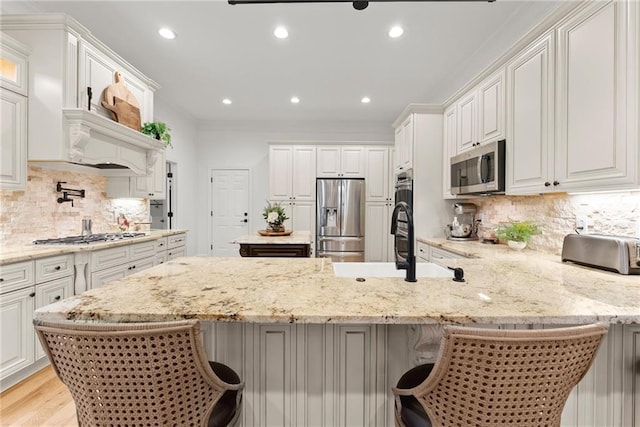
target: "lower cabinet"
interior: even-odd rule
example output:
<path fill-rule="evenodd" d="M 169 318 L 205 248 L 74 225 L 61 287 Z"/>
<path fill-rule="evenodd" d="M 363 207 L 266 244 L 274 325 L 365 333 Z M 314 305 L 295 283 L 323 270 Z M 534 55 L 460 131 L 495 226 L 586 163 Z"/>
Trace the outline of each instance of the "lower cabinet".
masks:
<path fill-rule="evenodd" d="M 156 264 L 156 241 L 149 241 L 147 242 L 139 243 L 95 251 L 90 254 L 89 267 L 89 282 L 88 289 L 99 287 L 114 280 L 120 279 L 137 272 L 151 267 Z"/>
<path fill-rule="evenodd" d="M 403 373 L 417 364 L 432 363 L 437 357 L 442 331 L 440 325 L 344 325 L 322 324 L 256 324 L 204 322 L 202 326 L 209 359 L 229 364 L 245 382 L 243 417 L 243 426 L 357 426 L 384 427 L 393 425 L 394 400 L 391 390 Z M 561 427 L 638 427 L 640 418 L 640 325 L 613 324 L 601 345 L 591 368 L 570 395 L 562 415 Z M 484 325 L 484 327 L 507 329 L 552 328 L 560 325 L 520 325 Z"/>
<path fill-rule="evenodd" d="M 365 223 L 365 262 L 385 262 L 394 261 L 394 236 L 390 234 L 391 218 L 394 206 L 392 202 L 366 202 Z"/>
<path fill-rule="evenodd" d="M 73 255 L 63 255 L 24 262 L 0 266 L 0 336 L 0 390 L 4 390 L 22 380 L 45 364 L 44 353 L 37 339 L 33 325 L 34 310 L 73 295 L 74 290 L 73 267 Z"/>

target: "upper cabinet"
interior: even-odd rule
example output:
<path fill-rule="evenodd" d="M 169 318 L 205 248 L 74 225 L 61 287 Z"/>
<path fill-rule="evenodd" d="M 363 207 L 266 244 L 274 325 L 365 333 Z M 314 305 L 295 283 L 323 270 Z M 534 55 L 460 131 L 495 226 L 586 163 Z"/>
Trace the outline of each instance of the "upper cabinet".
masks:
<path fill-rule="evenodd" d="M 506 164 L 506 192 L 512 194 L 541 193 L 551 188 L 554 180 L 554 79 L 554 33 L 549 32 L 516 55 L 507 65 L 507 113 Z"/>
<path fill-rule="evenodd" d="M 413 168 L 414 135 L 413 114 L 409 114 L 395 129 L 395 145 L 396 157 L 395 172 L 399 173 Z"/>
<path fill-rule="evenodd" d="M 455 156 L 457 152 L 457 106 L 454 104 L 444 111 L 443 123 L 444 121 L 443 137 L 444 141 L 443 148 L 443 199 L 457 198 L 457 196 L 451 194 L 451 172 L 450 161 L 451 157 Z"/>
<path fill-rule="evenodd" d="M 391 171 L 392 169 L 393 149 L 385 146 L 375 147 L 377 146 L 370 146 L 365 148 L 366 164 L 365 184 L 366 198 L 366 202 L 391 202 L 393 198 L 393 185 L 391 181 L 392 177 Z"/>
<path fill-rule="evenodd" d="M 288 200 L 293 200 L 308 201 L 315 200 L 316 158 L 316 146 L 269 145 L 269 199 L 277 201 Z"/>
<path fill-rule="evenodd" d="M 504 70 L 499 70 L 477 86 L 477 87 L 465 94 L 456 102 L 457 136 L 456 155 L 484 142 L 493 141 L 503 138 L 504 134 L 505 109 L 504 96 Z"/>
<path fill-rule="evenodd" d="M 556 159 L 554 180 L 558 182 L 557 189 L 561 191 L 600 190 L 638 187 L 638 179 L 638 68 L 638 2 L 609 1 L 605 2 L 589 2 L 561 24 L 557 30 L 558 55 L 556 99 Z"/>
<path fill-rule="evenodd" d="M 112 198 L 144 198 L 152 200 L 162 200 L 166 199 L 166 182 L 167 178 L 166 169 L 166 155 L 165 151 L 159 151 L 155 160 L 154 166 L 149 174 L 144 176 L 109 177 L 107 183 L 107 197 Z"/>
<path fill-rule="evenodd" d="M 115 81 L 114 76 L 116 71 L 121 73 L 125 84 L 138 100 L 142 122 L 153 120 L 153 93 L 159 86 L 94 37 L 90 32 L 69 16 L 53 15 L 0 15 L 0 27 L 3 32 L 30 47 L 28 83 L 29 87 L 37 89 L 37 98 L 31 96 L 28 107 L 28 161 L 55 163 L 59 165 L 86 165 L 103 174 L 147 175 L 151 173 L 157 156 L 150 152 L 164 150 L 164 144 L 112 120 L 107 111 L 101 104 L 104 89 Z"/>
<path fill-rule="evenodd" d="M 519 53 L 507 66 L 508 104 L 507 169 L 507 194 L 536 194 L 548 192 L 576 192 L 638 188 L 638 117 L 637 58 L 637 24 L 637 13 L 633 2 L 587 2 L 560 22 L 556 28 L 541 37 Z"/>
<path fill-rule="evenodd" d="M 26 188 L 27 150 L 27 93 L 28 71 L 27 65 L 28 49 L 24 46 L 10 37 L 3 34 L 0 38 L 0 120 L 2 124 L 0 136 L 0 189 L 20 190 Z"/>
<path fill-rule="evenodd" d="M 332 177 L 361 178 L 365 176 L 365 151 L 364 147 L 358 146 L 318 146 L 317 151 L 317 177 Z"/>

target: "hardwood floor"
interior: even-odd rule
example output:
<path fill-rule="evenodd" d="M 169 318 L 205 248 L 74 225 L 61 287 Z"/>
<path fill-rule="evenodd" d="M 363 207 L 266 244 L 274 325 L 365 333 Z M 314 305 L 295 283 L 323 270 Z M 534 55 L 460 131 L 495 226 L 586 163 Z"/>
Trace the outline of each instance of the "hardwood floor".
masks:
<path fill-rule="evenodd" d="M 48 366 L 26 380 L 0 394 L 0 423 L 1 427 L 10 426 L 41 426 L 45 427 L 54 426 L 77 427 L 75 408 L 72 398 L 68 390 L 56 376 L 51 367 Z"/>

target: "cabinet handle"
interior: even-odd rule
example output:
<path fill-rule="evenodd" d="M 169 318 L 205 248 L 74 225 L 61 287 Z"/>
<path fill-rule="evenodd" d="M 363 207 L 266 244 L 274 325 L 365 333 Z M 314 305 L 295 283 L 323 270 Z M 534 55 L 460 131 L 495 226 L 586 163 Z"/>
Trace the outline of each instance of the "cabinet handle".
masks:
<path fill-rule="evenodd" d="M 160 243 L 159 245 L 160 247 L 164 246 L 164 243 Z"/>
<path fill-rule="evenodd" d="M 4 278 L 0 278 L 0 282 L 3 282 L 5 279 Z"/>
<path fill-rule="evenodd" d="M 559 181 L 555 181 L 554 180 L 553 185 L 556 186 L 560 185 Z"/>
<path fill-rule="evenodd" d="M 33 292 L 29 294 L 29 297 L 35 297 L 36 293 L 34 292 Z"/>
<path fill-rule="evenodd" d="M 130 268 L 134 269 L 136 268 L 136 267 L 135 265 Z"/>
<path fill-rule="evenodd" d="M 548 187 L 552 184 L 551 183 L 547 181 L 547 182 L 544 183 L 545 188 L 546 187 Z"/>
<path fill-rule="evenodd" d="M 128 270 L 131 270 L 133 268 L 130 266 L 129 265 Z"/>
<path fill-rule="evenodd" d="M 244 219 L 239 222 L 246 223 L 249 221 L 246 219 Z"/>
<path fill-rule="evenodd" d="M 56 266 L 54 269 L 54 270 L 59 271 L 61 268 L 61 266 Z"/>
<path fill-rule="evenodd" d="M 61 298 L 61 296 L 59 295 L 55 296 L 54 299 L 55 301 L 59 301 Z"/>

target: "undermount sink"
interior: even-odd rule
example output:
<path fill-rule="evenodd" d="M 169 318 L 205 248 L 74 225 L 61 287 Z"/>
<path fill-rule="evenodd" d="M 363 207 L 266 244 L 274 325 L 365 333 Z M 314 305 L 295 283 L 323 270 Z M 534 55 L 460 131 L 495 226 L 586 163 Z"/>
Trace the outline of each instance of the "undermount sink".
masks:
<path fill-rule="evenodd" d="M 396 270 L 395 263 L 369 262 L 345 262 L 337 263 L 333 263 L 334 273 L 336 277 L 351 277 L 355 278 L 380 277 L 405 277 L 407 271 L 402 269 Z M 445 268 L 433 263 L 416 263 L 416 277 L 445 278 L 453 278 L 453 272 Z"/>

